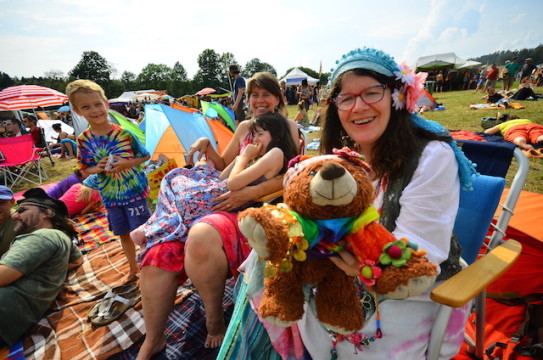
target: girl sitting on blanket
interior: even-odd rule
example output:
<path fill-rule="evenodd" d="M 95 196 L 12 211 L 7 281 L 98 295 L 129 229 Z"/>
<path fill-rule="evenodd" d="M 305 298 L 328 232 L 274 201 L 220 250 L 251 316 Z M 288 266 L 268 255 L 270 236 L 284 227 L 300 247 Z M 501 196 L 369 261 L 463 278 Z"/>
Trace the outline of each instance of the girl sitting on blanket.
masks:
<path fill-rule="evenodd" d="M 297 148 L 292 139 L 287 121 L 283 116 L 277 113 L 267 113 L 256 117 L 251 122 L 249 128 L 254 137 L 253 143 L 246 146 L 238 157 L 221 173 L 206 164 L 198 165 L 191 169 L 181 168 L 175 169 L 168 173 L 162 181 L 155 212 L 146 223 L 131 233 L 132 240 L 142 248 L 139 258 L 140 266 L 151 265 L 157 266 L 167 269 L 172 257 L 168 255 L 168 250 L 157 252 L 152 256 L 147 256 L 148 249 L 160 244 L 175 241 L 183 245 L 190 226 L 201 217 L 211 212 L 213 204 L 209 201 L 228 191 L 238 190 L 246 186 L 255 185 L 285 172 L 289 160 L 297 155 Z M 232 209 L 229 211 L 237 211 L 240 209 Z"/>

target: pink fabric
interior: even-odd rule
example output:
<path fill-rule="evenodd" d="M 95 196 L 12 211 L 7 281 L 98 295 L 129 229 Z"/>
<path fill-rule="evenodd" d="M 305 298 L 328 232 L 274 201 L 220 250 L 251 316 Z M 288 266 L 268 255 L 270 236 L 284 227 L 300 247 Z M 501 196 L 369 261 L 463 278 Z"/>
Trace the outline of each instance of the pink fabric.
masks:
<path fill-rule="evenodd" d="M 69 216 L 72 217 L 80 213 L 90 202 L 84 199 L 80 201 L 76 201 L 79 192 L 83 185 L 80 182 L 71 186 L 59 199 L 65 203 L 68 209 Z M 90 201 L 96 202 L 101 201 L 100 195 L 98 191 L 94 190 L 91 193 L 91 197 Z"/>

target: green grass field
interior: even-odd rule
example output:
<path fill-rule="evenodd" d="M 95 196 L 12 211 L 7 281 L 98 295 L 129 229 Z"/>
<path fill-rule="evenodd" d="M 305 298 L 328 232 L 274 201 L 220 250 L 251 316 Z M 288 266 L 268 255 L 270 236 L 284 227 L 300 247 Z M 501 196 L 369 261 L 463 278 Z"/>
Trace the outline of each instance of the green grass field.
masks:
<path fill-rule="evenodd" d="M 433 93 L 436 101 L 445 106 L 446 110 L 428 112 L 423 115 L 428 119 L 435 120 L 451 130 L 483 131 L 480 125 L 481 117 L 494 117 L 498 114 L 496 110 L 469 110 L 469 105 L 475 103 L 482 103 L 481 93 L 473 94 L 473 90 L 438 93 Z M 48 158 L 43 158 L 42 161 L 49 176 L 48 182 L 58 181 L 69 175 L 76 164 L 76 160 L 54 159 L 56 166 L 52 166 Z M 543 159 L 530 158 L 530 172 L 524 190 L 543 194 Z M 537 123 L 543 124 L 543 100 L 538 101 L 521 101 L 526 109 L 501 111 L 501 112 L 529 119 Z M 509 185 L 516 168 L 514 160 L 507 177 Z M 25 190 L 33 186 L 27 183 L 23 183 L 13 189 L 15 191 Z M 292 104 L 289 108 L 289 117 L 294 118 L 296 111 L 296 106 Z M 320 137 L 319 132 L 309 134 L 310 140 Z M 313 117 L 315 104 L 309 112 L 309 119 Z M 536 88 L 535 93 L 542 93 L 541 88 Z M 317 154 L 314 150 L 309 154 Z"/>

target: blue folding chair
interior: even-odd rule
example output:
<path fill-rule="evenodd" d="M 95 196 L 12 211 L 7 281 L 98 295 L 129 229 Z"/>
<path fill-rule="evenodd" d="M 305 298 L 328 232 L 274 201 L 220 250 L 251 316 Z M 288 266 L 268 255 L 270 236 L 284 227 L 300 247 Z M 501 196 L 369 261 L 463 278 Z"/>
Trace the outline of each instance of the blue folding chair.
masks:
<path fill-rule="evenodd" d="M 462 257 L 469 266 L 434 289 L 431 294 L 432 300 L 442 304 L 438 314 L 429 343 L 427 359 L 433 360 L 438 359 L 441 346 L 453 307 L 462 307 L 475 297 L 476 327 L 476 340 L 470 344 L 474 349 L 474 357 L 482 360 L 484 339 L 485 309 L 486 287 L 496 279 L 514 263 L 520 254 L 521 244 L 511 239 L 503 244 L 503 237 L 528 173 L 529 163 L 525 155 L 515 146 L 484 142 L 463 141 L 461 145 L 464 152 L 468 158 L 477 164 L 477 170 L 484 174 L 475 179 L 473 191 L 461 191 L 459 209 L 455 223 L 454 230 L 463 249 Z M 513 156 L 517 162 L 518 167 L 511 185 L 508 196 L 502 205 L 502 212 L 496 223 L 492 223 L 493 218 L 505 185 L 505 177 Z M 489 237 L 487 253 L 480 259 L 476 260 L 490 227 L 494 228 Z"/>

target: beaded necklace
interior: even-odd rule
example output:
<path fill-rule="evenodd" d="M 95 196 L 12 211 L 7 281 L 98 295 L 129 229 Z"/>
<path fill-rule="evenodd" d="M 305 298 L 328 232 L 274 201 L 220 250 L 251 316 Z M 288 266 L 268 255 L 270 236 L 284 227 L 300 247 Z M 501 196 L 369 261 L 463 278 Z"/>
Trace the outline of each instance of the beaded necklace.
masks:
<path fill-rule="evenodd" d="M 343 341 L 347 341 L 353 344 L 355 350 L 354 354 L 358 354 L 358 351 L 364 351 L 364 346 L 368 346 L 377 339 L 382 338 L 380 315 L 377 296 L 372 290 L 371 294 L 376 308 L 375 316 L 376 320 L 376 332 L 374 336 L 369 337 L 364 334 L 360 332 L 354 333 L 347 335 L 339 334 L 329 329 L 327 329 L 329 335 L 332 340 L 332 348 L 330 351 L 331 356 L 331 360 L 337 360 L 338 358 L 336 345 Z"/>

